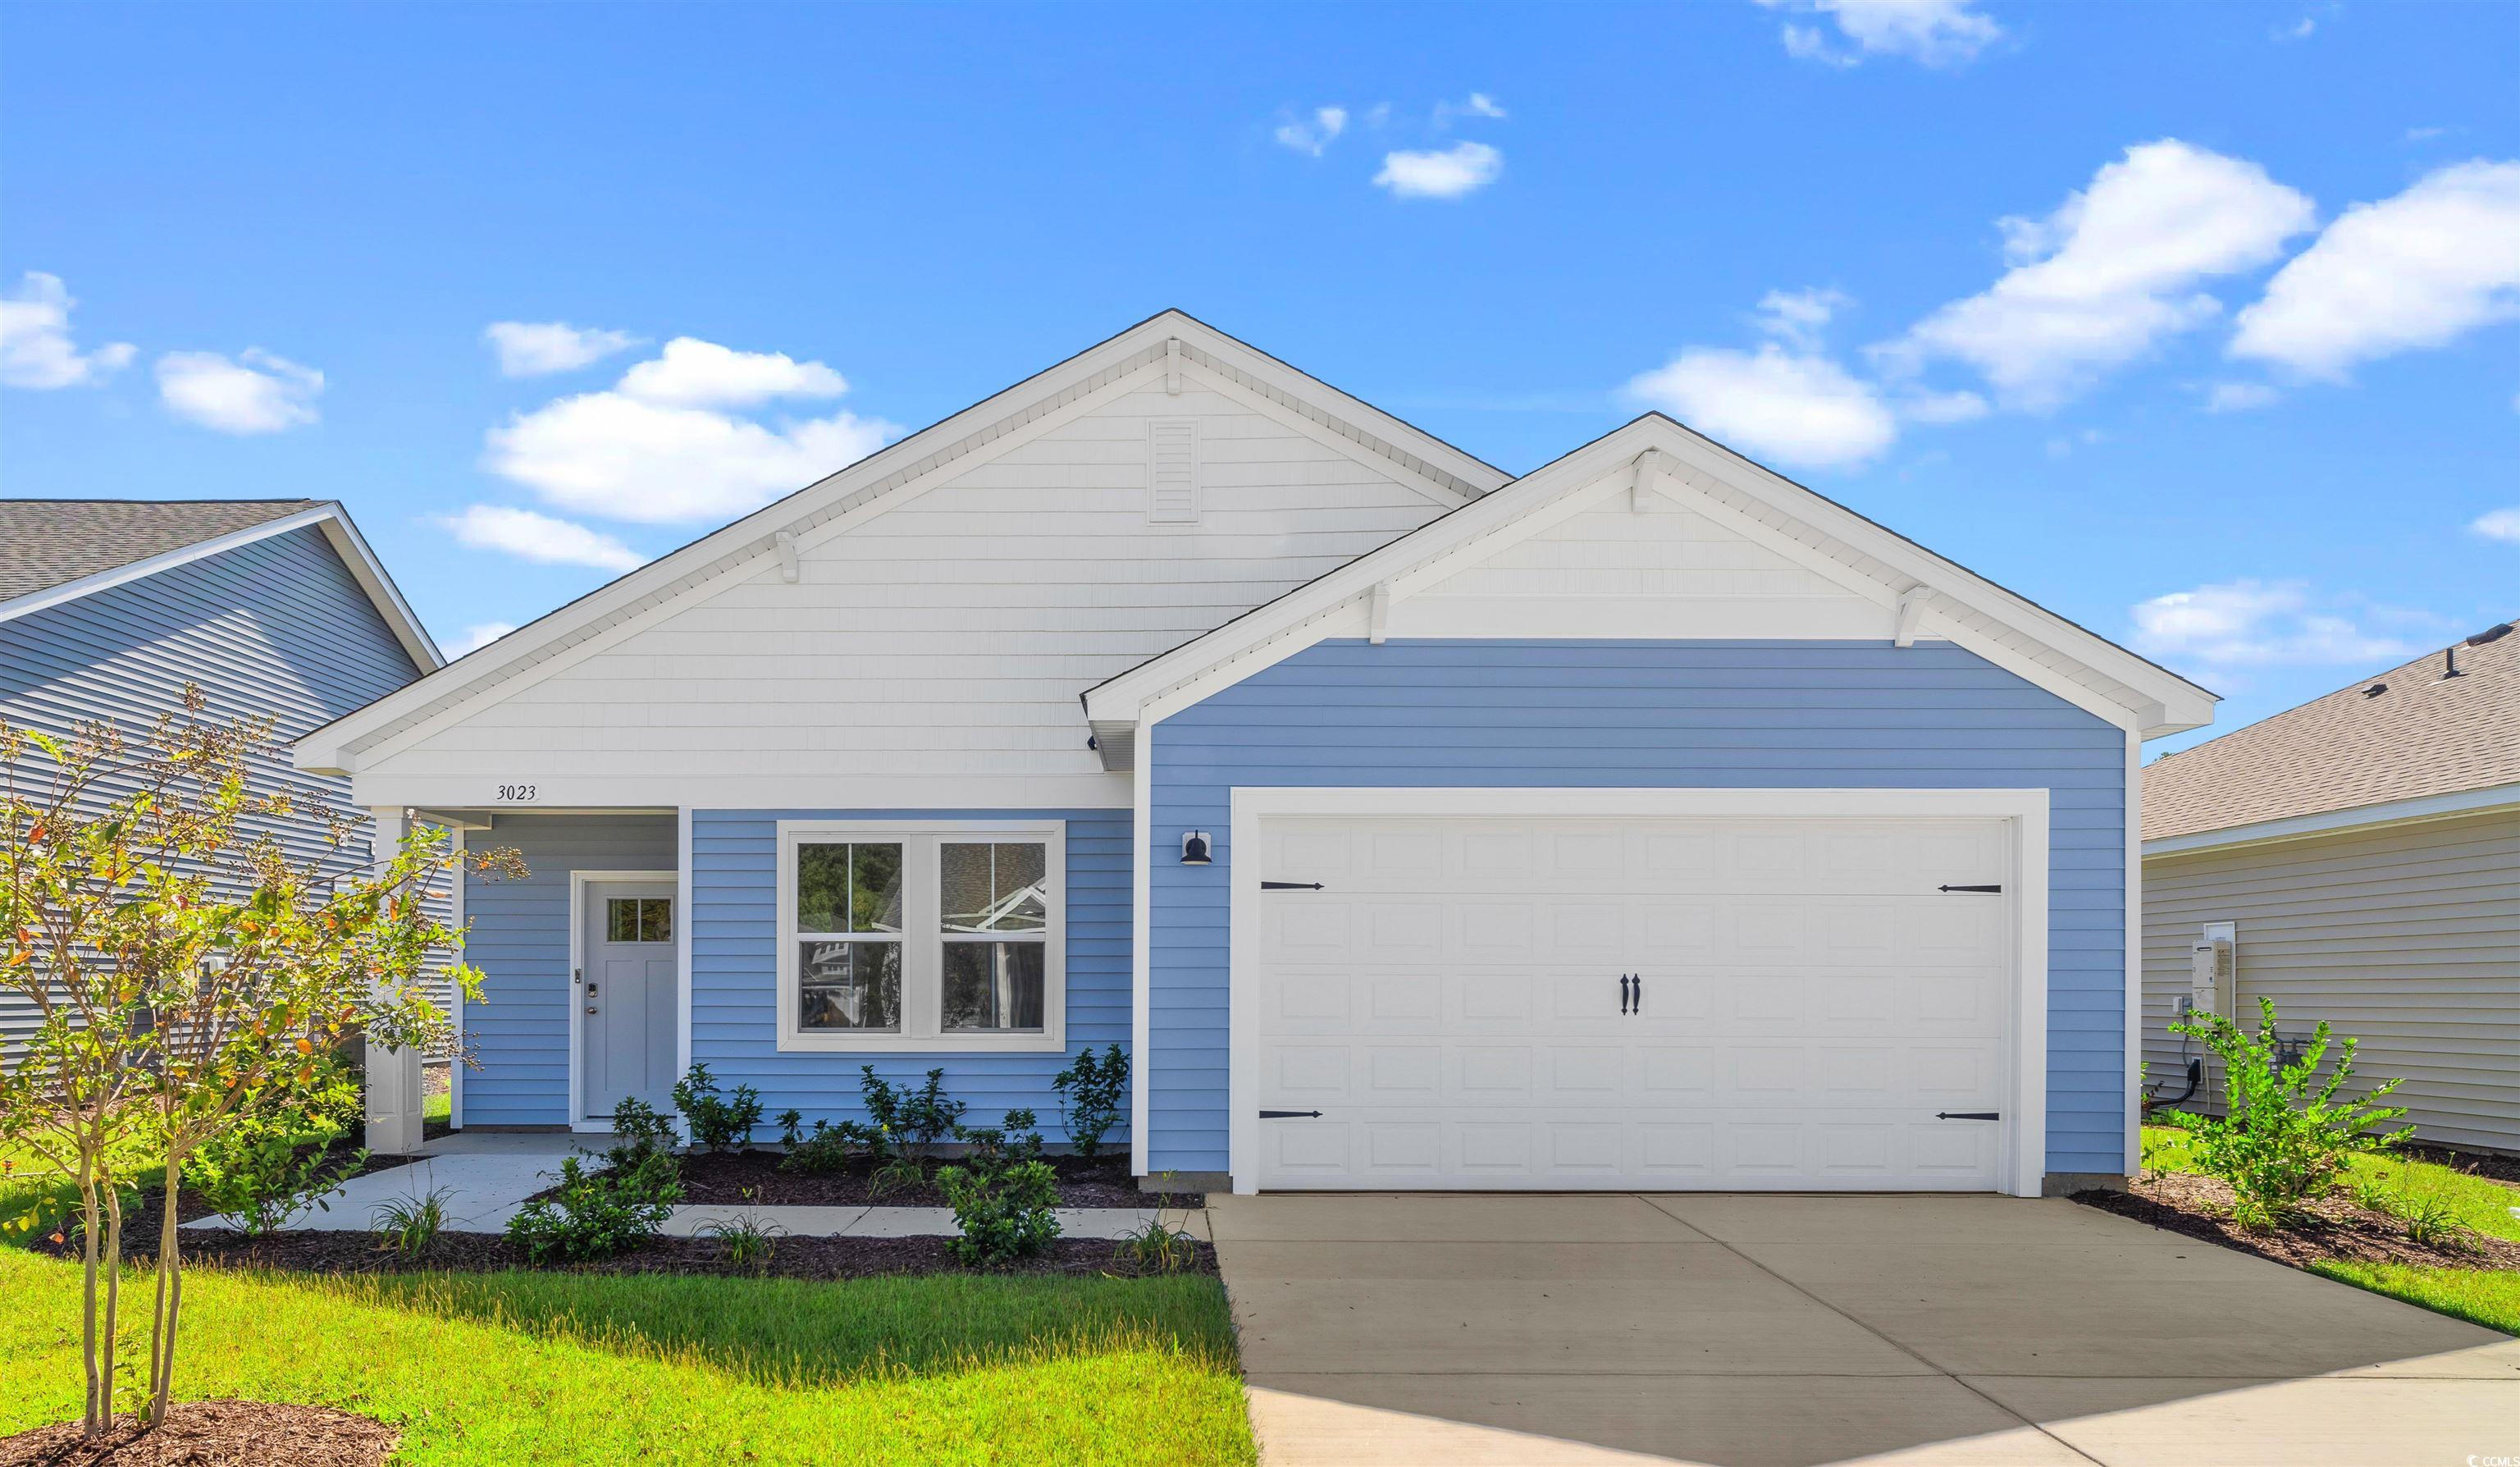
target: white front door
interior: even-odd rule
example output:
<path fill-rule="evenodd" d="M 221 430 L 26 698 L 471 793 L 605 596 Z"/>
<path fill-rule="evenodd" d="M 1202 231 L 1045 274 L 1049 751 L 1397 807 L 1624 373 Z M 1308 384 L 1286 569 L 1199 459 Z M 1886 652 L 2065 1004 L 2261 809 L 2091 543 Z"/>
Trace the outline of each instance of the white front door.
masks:
<path fill-rule="evenodd" d="M 1267 815 L 1258 823 L 1263 880 L 1324 885 L 1257 894 L 1257 1184 L 1277 1188 L 1997 1189 L 2006 1131 L 1997 1116 L 2009 1086 L 2015 938 L 2012 828 L 2002 819 Z"/>
<path fill-rule="evenodd" d="M 587 882 L 583 899 L 582 964 L 575 992 L 580 1008 L 580 1120 L 604 1120 L 624 1098 L 637 1098 L 662 1109 L 668 1104 L 675 1077 L 677 1010 L 676 920 L 673 882 Z"/>

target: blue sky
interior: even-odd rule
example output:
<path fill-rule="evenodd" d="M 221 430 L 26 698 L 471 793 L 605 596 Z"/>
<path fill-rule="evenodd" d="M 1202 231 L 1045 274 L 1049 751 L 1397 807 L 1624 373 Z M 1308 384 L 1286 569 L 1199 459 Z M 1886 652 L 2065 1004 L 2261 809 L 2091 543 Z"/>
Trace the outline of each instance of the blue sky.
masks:
<path fill-rule="evenodd" d="M 1178 305 L 1509 470 L 1524 471 L 1655 405 L 1975 569 L 2227 693 L 2226 730 L 2520 613 L 2520 7 L 2480 4 L 2008 4 L 2002 0 L 1707 0 L 1667 6 L 1200 8 L 11 6 L 0 10 L 1 493 L 339 497 L 443 643 L 519 621 L 1165 306 Z"/>

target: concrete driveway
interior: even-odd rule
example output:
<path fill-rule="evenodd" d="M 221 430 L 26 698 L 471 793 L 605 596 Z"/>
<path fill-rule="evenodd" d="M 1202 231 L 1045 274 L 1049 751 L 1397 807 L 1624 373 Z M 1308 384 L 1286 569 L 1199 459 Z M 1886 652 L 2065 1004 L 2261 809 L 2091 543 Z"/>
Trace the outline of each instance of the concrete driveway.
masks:
<path fill-rule="evenodd" d="M 1848 1462 L 2441 1466 L 2520 1456 L 2520 1341 L 2281 1266 L 2074 1205 L 1976 1196 L 1314 1195 L 1216 1198 L 1210 1218 L 1238 1325 L 1265 1467 L 1317 1463 L 1558 1464 L 1673 1461 L 1737 1466 Z"/>

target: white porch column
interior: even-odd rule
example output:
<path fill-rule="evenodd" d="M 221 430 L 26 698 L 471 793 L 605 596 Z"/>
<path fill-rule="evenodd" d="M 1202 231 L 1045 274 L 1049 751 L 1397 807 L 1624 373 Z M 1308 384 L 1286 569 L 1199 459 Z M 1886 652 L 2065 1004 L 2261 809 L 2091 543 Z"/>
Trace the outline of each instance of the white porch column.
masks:
<path fill-rule="evenodd" d="M 423 1140 L 423 1058 L 417 1049 L 388 1049 L 369 1041 L 365 1054 L 365 1104 L 366 1147 L 380 1155 L 407 1155 L 417 1151 Z M 372 860 L 381 867 L 397 853 L 409 823 L 400 806 L 373 807 Z"/>

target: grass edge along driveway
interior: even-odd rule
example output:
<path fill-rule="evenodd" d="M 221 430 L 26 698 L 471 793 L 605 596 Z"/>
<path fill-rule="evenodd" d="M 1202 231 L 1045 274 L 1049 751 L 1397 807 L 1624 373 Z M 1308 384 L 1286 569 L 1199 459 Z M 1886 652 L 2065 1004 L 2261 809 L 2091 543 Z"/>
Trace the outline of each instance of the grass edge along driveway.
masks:
<path fill-rule="evenodd" d="M 2520 1335 L 2520 1270 L 2390 1264 L 2332 1260 L 2309 1263 L 2309 1271 L 2505 1333 Z M 2451 1167 L 2398 1155 L 2358 1155 L 2350 1160 L 2344 1180 L 2381 1183 L 2383 1187 L 2438 1196 L 2448 1203 L 2455 1222 L 2491 1237 L 2520 1240 L 2520 1190 Z M 2188 1135 L 2178 1128 L 2147 1124 L 2141 1129 L 2145 1169 L 2192 1173 L 2198 1170 L 2187 1159 Z"/>
<path fill-rule="evenodd" d="M 208 1269 L 187 1272 L 187 1338 L 178 1395 L 301 1401 L 362 1412 L 403 1430 L 397 1463 L 676 1461 L 1249 1463 L 1255 1460 L 1226 1300 L 1217 1279 L 1194 1275 L 1146 1279 L 941 1275 L 836 1282 L 545 1273 L 312 1277 Z M 75 1416 L 79 1394 L 75 1264 L 0 1247 L 0 1438 Z"/>

